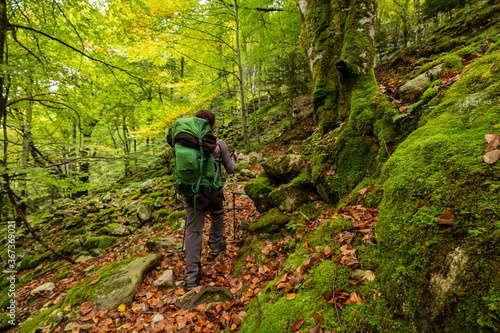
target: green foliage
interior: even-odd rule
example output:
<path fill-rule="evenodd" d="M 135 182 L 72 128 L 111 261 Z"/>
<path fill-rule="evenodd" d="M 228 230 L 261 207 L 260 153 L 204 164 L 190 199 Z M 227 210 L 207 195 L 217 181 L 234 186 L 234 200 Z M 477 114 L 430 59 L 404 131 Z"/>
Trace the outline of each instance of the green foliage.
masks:
<path fill-rule="evenodd" d="M 451 55 L 444 56 L 441 60 L 444 68 L 451 72 L 460 71 L 463 67 L 460 56 L 455 54 L 449 54 Z"/>

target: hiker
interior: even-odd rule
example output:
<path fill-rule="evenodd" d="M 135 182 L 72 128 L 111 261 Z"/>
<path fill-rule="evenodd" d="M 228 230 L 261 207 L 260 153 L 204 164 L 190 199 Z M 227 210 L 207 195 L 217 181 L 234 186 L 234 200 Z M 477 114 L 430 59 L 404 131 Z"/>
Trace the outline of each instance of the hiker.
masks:
<path fill-rule="evenodd" d="M 209 211 L 212 218 L 212 223 L 210 228 L 208 244 L 211 250 L 210 255 L 215 258 L 227 248 L 223 236 L 223 222 L 225 210 L 223 204 L 223 195 L 222 186 L 218 188 L 212 189 L 206 187 L 200 186 L 195 203 L 195 197 L 191 196 L 184 196 L 184 200 L 187 212 L 185 250 L 186 264 L 184 278 L 188 290 L 195 288 L 198 286 L 201 275 L 201 257 L 203 233 L 206 212 Z M 223 164 L 226 171 L 230 174 L 234 174 L 236 161 L 238 156 L 236 152 L 229 153 L 226 143 L 221 140 L 217 140 L 213 156 L 216 171 L 220 176 L 221 170 L 221 164 Z M 202 109 L 196 112 L 195 117 L 205 119 L 209 124 L 212 136 L 215 126 L 215 116 L 211 111 Z"/>

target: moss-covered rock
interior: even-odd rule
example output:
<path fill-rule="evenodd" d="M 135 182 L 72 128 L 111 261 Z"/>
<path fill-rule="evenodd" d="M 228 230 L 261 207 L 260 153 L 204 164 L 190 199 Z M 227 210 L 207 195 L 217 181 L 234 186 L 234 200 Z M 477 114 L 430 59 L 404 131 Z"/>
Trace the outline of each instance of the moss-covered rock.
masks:
<path fill-rule="evenodd" d="M 465 328 L 470 332 L 493 331 L 500 326 L 498 307 L 493 305 L 500 300 L 500 267 L 498 263 L 497 247 L 500 242 L 500 235 L 497 231 L 499 189 L 500 185 L 500 164 L 488 165 L 482 159 L 486 145 L 484 134 L 496 132 L 500 129 L 500 112 L 498 83 L 500 79 L 500 70 L 491 64 L 500 62 L 500 53 L 494 53 L 477 60 L 466 68 L 461 79 L 453 84 L 436 106 L 424 109 L 420 128 L 412 133 L 385 164 L 382 171 L 385 180 L 377 231 L 382 284 L 382 290 L 396 314 L 411 322 L 421 331 L 459 331 Z"/>
<path fill-rule="evenodd" d="M 283 211 L 291 212 L 298 208 L 302 204 L 308 201 L 310 194 L 315 190 L 311 183 L 313 181 L 299 177 L 296 177 L 292 182 L 282 185 L 278 188 L 269 193 L 269 197 L 272 201 L 275 207 Z"/>
<path fill-rule="evenodd" d="M 256 207 L 259 212 L 265 212 L 274 207 L 273 201 L 269 198 L 269 194 L 274 190 L 272 186 L 274 183 L 273 177 L 264 171 L 259 174 L 256 178 L 249 181 L 245 184 L 244 189 L 245 193 L 251 198 L 254 203 Z"/>
<path fill-rule="evenodd" d="M 117 239 L 116 237 L 108 236 L 105 236 L 101 237 L 91 237 L 86 240 L 83 244 L 83 249 L 86 250 L 90 250 L 96 248 L 105 249 L 109 247 L 115 243 Z"/>
<path fill-rule="evenodd" d="M 406 102 L 412 103 L 417 102 L 431 82 L 441 77 L 445 70 L 444 65 L 438 65 L 434 67 L 416 77 L 416 78 L 409 81 L 401 87 L 400 91 L 403 99 Z M 461 58 L 457 56 L 459 60 Z"/>
<path fill-rule="evenodd" d="M 284 227 L 289 220 L 288 216 L 277 209 L 273 208 L 266 214 L 254 222 L 250 223 L 249 229 L 249 233 L 253 234 L 266 233 L 272 233 L 277 231 Z"/>
<path fill-rule="evenodd" d="M 264 169 L 264 170 L 271 175 L 281 180 L 285 181 L 289 181 L 299 174 L 306 165 L 305 159 L 299 155 L 282 155 L 280 156 L 274 156 L 261 163 Z"/>

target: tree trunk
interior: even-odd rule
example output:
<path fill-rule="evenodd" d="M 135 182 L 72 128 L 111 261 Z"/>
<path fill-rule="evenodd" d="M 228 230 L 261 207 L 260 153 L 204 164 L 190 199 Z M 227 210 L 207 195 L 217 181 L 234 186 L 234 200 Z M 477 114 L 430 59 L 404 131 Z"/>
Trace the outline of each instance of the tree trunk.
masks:
<path fill-rule="evenodd" d="M 6 167 L 8 158 L 7 152 L 8 146 L 7 117 L 6 107 L 7 97 L 5 86 L 5 74 L 2 69 L 0 72 L 0 121 L 4 135 L 3 148 L 3 157 L 0 161 L 0 165 Z M 2 68 L 5 63 L 5 52 L 6 36 L 8 29 L 7 7 L 6 0 L 0 0 L 0 65 Z M 2 219 L 3 211 L 3 199 L 6 188 L 4 183 L 2 182 L 0 190 L 0 220 Z"/>
<path fill-rule="evenodd" d="M 378 89 L 374 75 L 373 62 L 375 49 L 374 42 L 377 0 L 300 0 L 302 24 L 302 42 L 308 56 L 315 86 L 312 98 L 315 122 L 325 136 L 333 130 L 337 140 L 324 150 L 318 153 L 319 157 L 312 162 L 312 176 L 319 194 L 327 201 L 334 203 L 346 196 L 363 178 L 376 172 L 377 155 L 381 147 L 375 121 L 382 121 L 372 109 L 373 99 L 378 97 Z M 384 123 L 385 128 L 392 126 Z M 356 165 L 354 173 L 352 165 Z"/>
<path fill-rule="evenodd" d="M 414 10 L 415 24 L 418 25 L 420 24 L 420 0 L 414 0 Z"/>
<path fill-rule="evenodd" d="M 245 148 L 248 153 L 250 150 L 250 145 L 247 124 L 247 111 L 245 103 L 244 94 L 244 82 L 242 65 L 241 60 L 241 54 L 239 42 L 239 20 L 238 16 L 239 6 L 238 0 L 234 0 L 234 8 L 235 30 L 235 46 L 237 58 L 238 70 L 239 89 L 240 95 L 240 101 L 241 109 L 240 113 L 242 125 L 242 133 L 244 138 Z"/>

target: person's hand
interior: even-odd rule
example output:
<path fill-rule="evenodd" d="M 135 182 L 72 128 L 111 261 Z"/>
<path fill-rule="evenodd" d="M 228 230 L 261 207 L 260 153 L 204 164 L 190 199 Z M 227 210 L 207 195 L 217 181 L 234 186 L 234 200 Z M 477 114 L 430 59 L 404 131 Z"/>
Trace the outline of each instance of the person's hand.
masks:
<path fill-rule="evenodd" d="M 237 152 L 234 150 L 231 155 L 231 158 L 235 160 L 237 160 L 238 156 Z"/>

